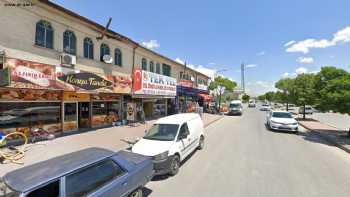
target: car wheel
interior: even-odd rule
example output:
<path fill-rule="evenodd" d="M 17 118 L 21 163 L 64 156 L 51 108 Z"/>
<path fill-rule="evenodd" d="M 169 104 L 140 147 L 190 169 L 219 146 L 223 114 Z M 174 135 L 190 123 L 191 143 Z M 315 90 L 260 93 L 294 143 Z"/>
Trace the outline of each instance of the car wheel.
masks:
<path fill-rule="evenodd" d="M 169 174 L 172 176 L 176 175 L 178 173 L 180 165 L 180 159 L 178 155 L 175 155 L 172 160 L 171 167 L 170 165 L 170 170 Z"/>
<path fill-rule="evenodd" d="M 136 190 L 129 195 L 129 197 L 143 197 L 143 192 L 141 188 L 140 188 Z"/>
<path fill-rule="evenodd" d="M 204 136 L 200 136 L 199 145 L 198 146 L 198 150 L 202 150 L 204 147 Z"/>

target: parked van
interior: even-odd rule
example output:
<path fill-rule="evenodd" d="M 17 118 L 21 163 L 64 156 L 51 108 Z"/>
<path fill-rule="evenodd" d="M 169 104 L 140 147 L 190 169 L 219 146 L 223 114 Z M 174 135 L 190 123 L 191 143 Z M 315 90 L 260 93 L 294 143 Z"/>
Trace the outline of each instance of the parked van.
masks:
<path fill-rule="evenodd" d="M 228 115 L 242 115 L 243 113 L 243 109 L 242 102 L 239 100 L 234 100 L 230 102 L 229 108 Z"/>
<path fill-rule="evenodd" d="M 198 114 L 192 113 L 187 113 L 185 114 L 178 114 L 165 117 L 157 120 L 147 132 L 143 138 L 133 145 L 132 152 L 147 156 L 151 156 L 154 164 L 155 175 L 166 174 L 174 175 L 178 173 L 181 162 L 194 151 L 197 149 L 203 149 L 204 145 L 204 128 L 202 120 Z"/>

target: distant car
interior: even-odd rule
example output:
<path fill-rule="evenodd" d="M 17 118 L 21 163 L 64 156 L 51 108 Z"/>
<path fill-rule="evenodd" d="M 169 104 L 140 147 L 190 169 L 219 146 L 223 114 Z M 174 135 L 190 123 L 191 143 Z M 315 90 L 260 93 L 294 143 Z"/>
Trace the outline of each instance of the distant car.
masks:
<path fill-rule="evenodd" d="M 312 107 L 310 106 L 305 106 L 305 114 L 313 114 L 314 111 Z M 303 114 L 304 112 L 304 107 L 302 106 L 303 107 L 299 107 L 299 114 Z"/>
<path fill-rule="evenodd" d="M 239 100 L 233 100 L 235 101 L 231 101 L 229 107 L 228 115 L 242 115 L 243 113 L 243 109 L 242 102 Z"/>
<path fill-rule="evenodd" d="M 142 187 L 153 178 L 153 164 L 150 158 L 134 153 L 122 151 L 116 153 L 105 149 L 97 148 L 89 148 L 83 150 L 57 157 L 41 162 L 7 173 L 0 182 L 0 196 L 17 197 L 31 197 L 44 196 L 51 197 L 65 196 L 69 197 L 74 196 L 116 196 L 120 197 L 133 196 L 142 197 Z"/>
<path fill-rule="evenodd" d="M 249 101 L 248 106 L 250 108 L 255 108 L 256 106 L 256 105 L 255 101 Z"/>
<path fill-rule="evenodd" d="M 266 104 L 262 104 L 260 108 L 261 111 L 267 111 L 271 110 L 271 109 L 270 105 Z"/>
<path fill-rule="evenodd" d="M 293 117 L 290 112 L 284 111 L 270 111 L 267 116 L 267 121 L 266 123 L 268 128 L 273 130 L 277 130 L 288 131 L 298 132 L 298 123 Z"/>
<path fill-rule="evenodd" d="M 163 175 L 167 174 L 174 175 L 178 173 L 181 162 L 186 159 L 189 155 L 197 149 L 202 150 L 204 147 L 204 128 L 202 119 L 198 114 L 192 113 L 188 113 L 184 114 L 177 114 L 158 119 L 146 133 L 144 137 L 132 146 L 132 152 L 152 157 L 152 160 L 154 164 L 155 175 Z"/>

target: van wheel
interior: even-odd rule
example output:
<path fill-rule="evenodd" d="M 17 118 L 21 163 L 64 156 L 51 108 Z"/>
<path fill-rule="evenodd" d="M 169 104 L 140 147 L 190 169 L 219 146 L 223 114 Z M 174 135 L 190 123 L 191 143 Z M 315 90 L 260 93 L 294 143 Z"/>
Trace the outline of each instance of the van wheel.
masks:
<path fill-rule="evenodd" d="M 202 150 L 204 147 L 204 136 L 200 136 L 199 145 L 198 146 L 198 150 Z"/>
<path fill-rule="evenodd" d="M 176 175 L 178 173 L 180 165 L 180 159 L 178 155 L 175 155 L 172 160 L 172 162 L 170 166 L 170 170 L 169 174 L 172 176 Z"/>
<path fill-rule="evenodd" d="M 129 197 L 143 197 L 143 192 L 141 188 L 140 188 L 136 190 L 129 195 Z"/>

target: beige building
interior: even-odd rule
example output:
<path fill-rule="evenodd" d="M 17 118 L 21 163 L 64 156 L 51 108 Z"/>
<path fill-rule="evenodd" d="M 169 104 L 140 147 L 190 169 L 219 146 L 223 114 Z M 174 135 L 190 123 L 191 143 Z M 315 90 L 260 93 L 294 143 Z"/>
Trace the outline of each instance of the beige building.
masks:
<path fill-rule="evenodd" d="M 161 116 L 171 113 L 175 113 L 178 103 L 175 98 L 179 84 L 194 89 L 199 87 L 204 90 L 207 83 L 208 77 L 140 45 L 136 42 L 105 27 L 49 1 L 41 0 L 28 1 L 14 0 L 0 0 L 0 24 L 1 28 L 0 35 L 0 113 L 11 113 L 17 109 L 25 109 L 25 113 L 17 114 L 19 118 L 0 124 L 0 129 L 8 132 L 15 131 L 27 132 L 29 136 L 34 128 L 40 128 L 52 133 L 70 132 L 78 129 L 105 126 L 114 124 L 126 119 L 137 119 L 136 112 L 132 116 L 127 113 L 128 103 L 134 103 L 134 110 L 140 108 L 148 112 L 146 116 Z M 142 70 L 140 91 L 133 90 L 133 83 L 138 70 Z M 33 118 L 23 121 L 23 118 L 29 115 Z"/>

